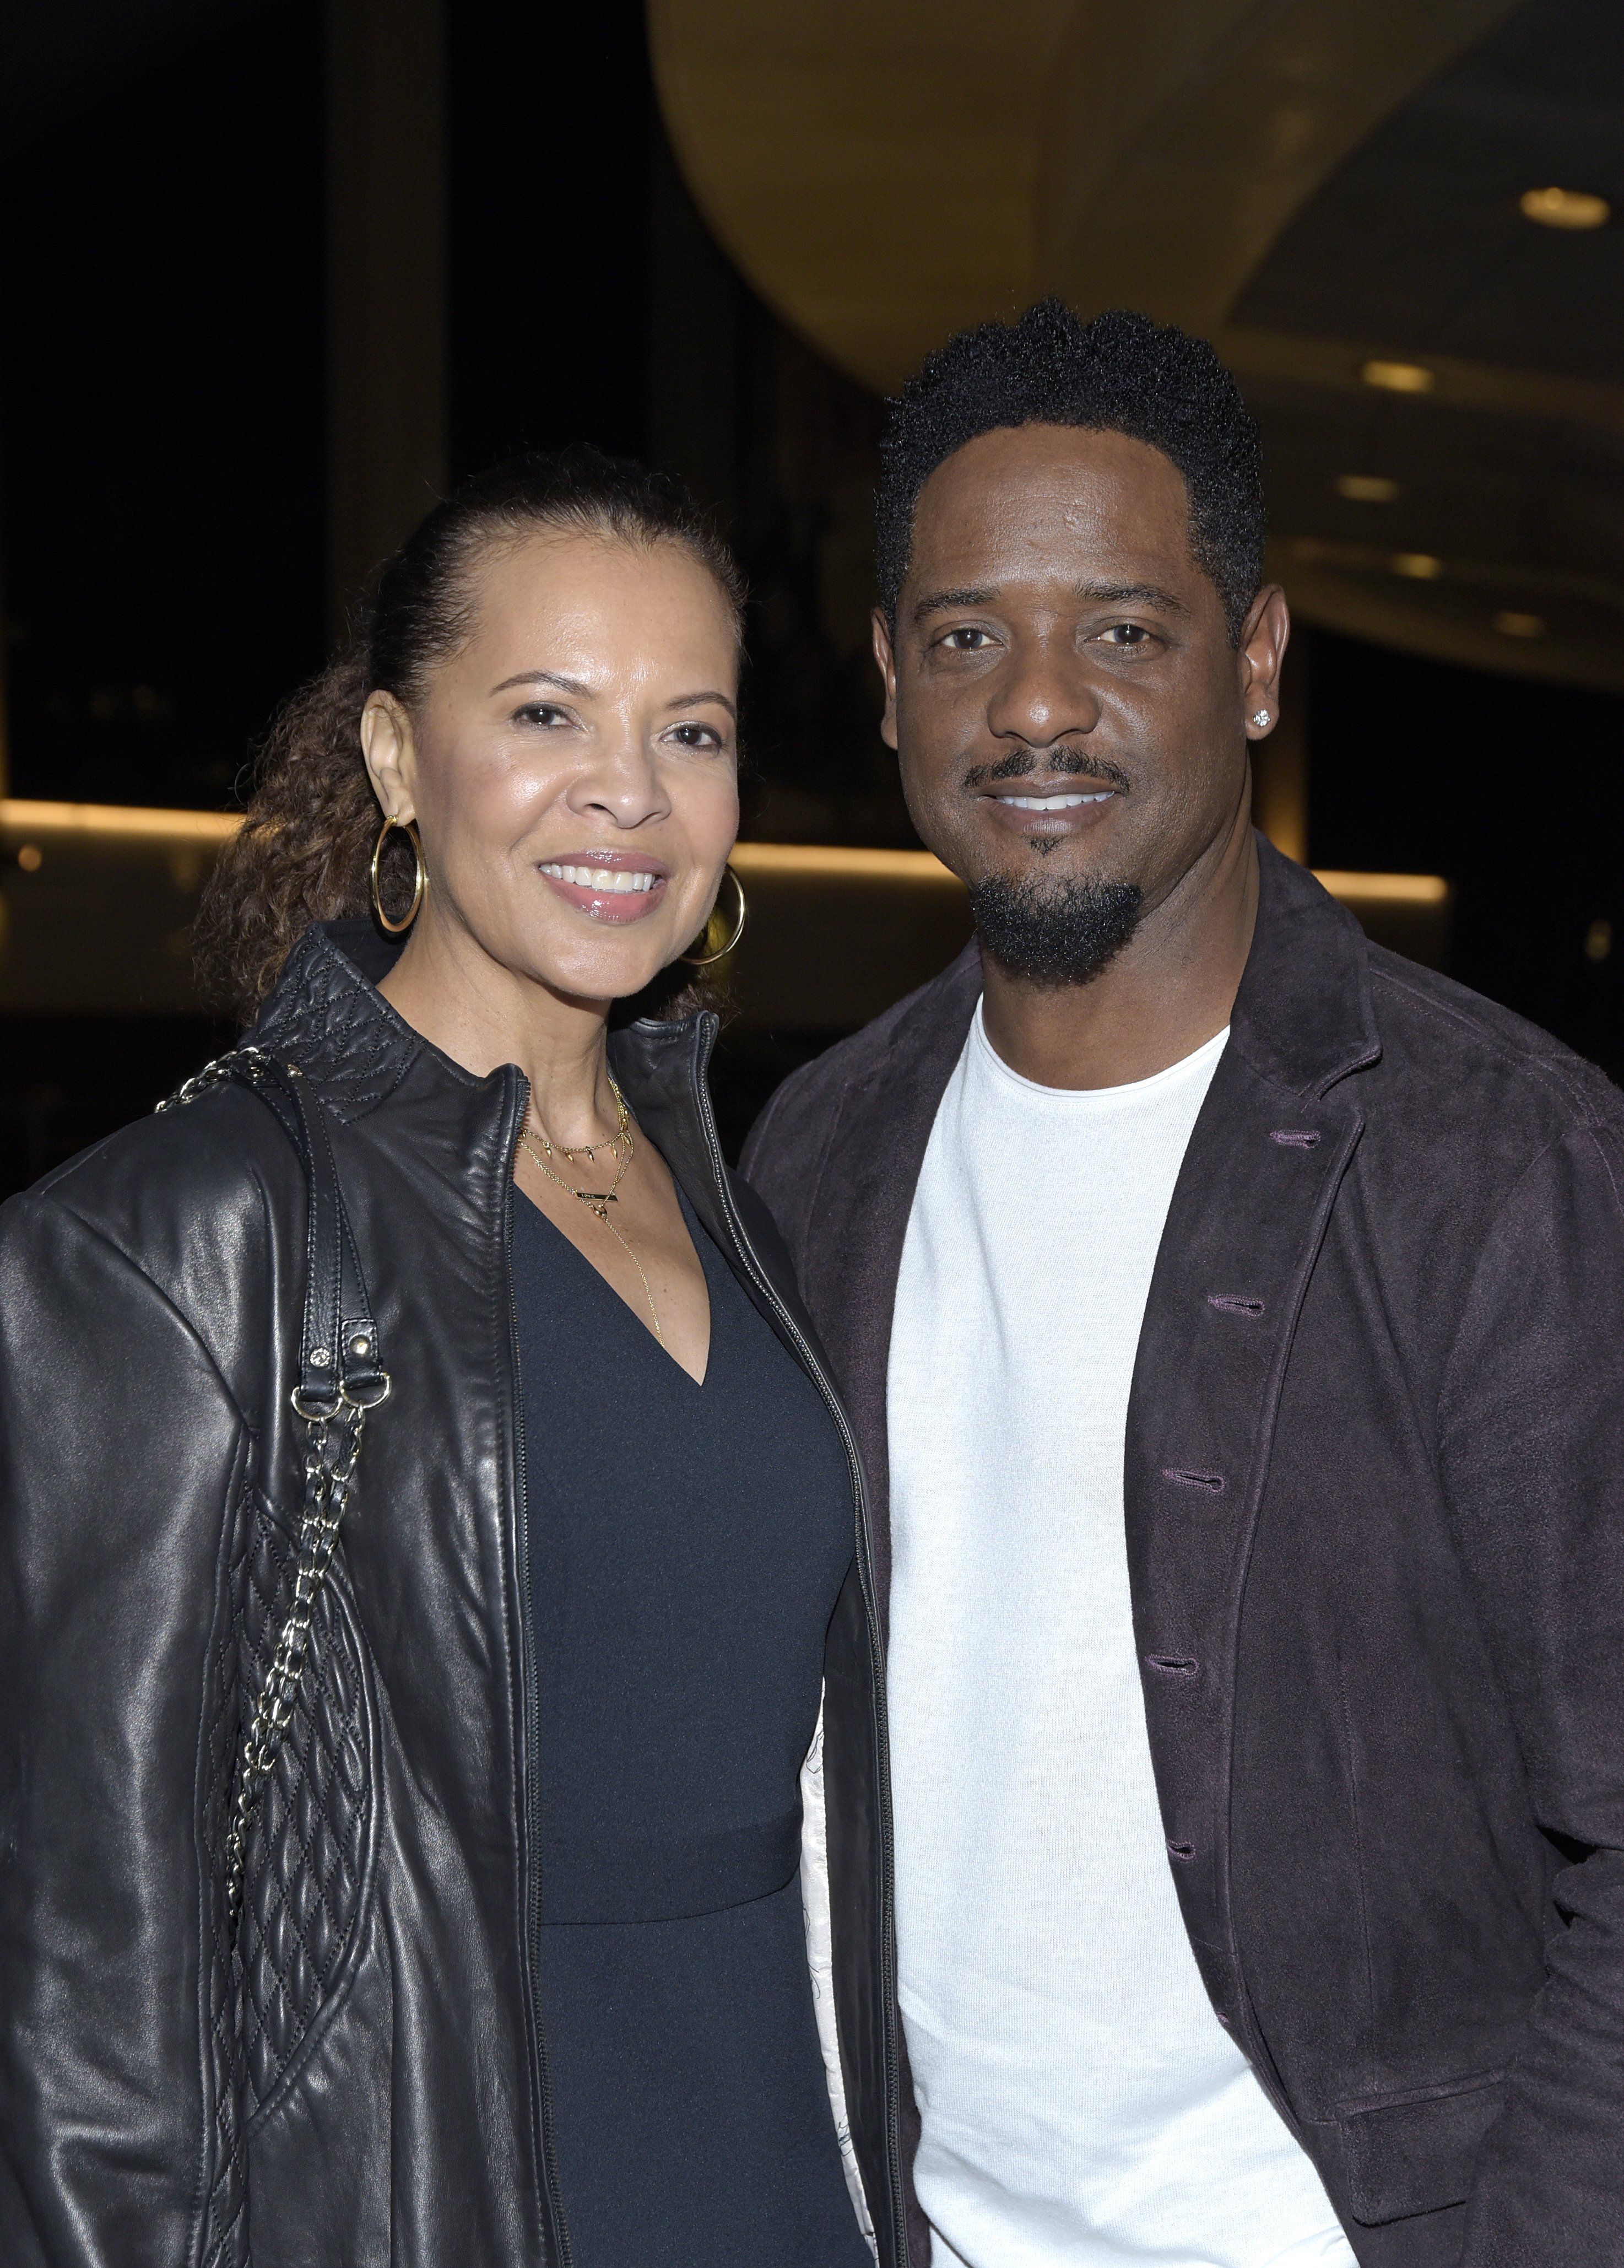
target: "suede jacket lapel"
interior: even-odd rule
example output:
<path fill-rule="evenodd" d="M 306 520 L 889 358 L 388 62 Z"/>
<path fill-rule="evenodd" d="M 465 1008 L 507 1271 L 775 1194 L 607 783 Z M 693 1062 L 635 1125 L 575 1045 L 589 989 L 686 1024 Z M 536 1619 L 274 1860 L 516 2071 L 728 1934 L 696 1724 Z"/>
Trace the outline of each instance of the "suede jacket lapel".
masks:
<path fill-rule="evenodd" d="M 1363 1126 L 1354 1100 L 1331 1090 L 1379 1054 L 1370 997 L 1364 940 L 1356 923 L 1307 875 L 1262 843 L 1263 887 L 1256 933 L 1224 1051 L 1193 1134 L 1166 1221 L 1142 1329 L 1128 1422 L 1124 1473 L 1127 1548 L 1149 1730 L 1170 1857 L 1189 1934 L 1219 2014 L 1265 2063 L 1240 1993 L 1228 1896 L 1228 1812 L 1237 1638 L 1247 1560 L 1264 1487 L 1277 1404 L 1296 1321 L 1335 1197 Z"/>
<path fill-rule="evenodd" d="M 1246 1545 L 1260 1495 L 1275 1403 L 1297 1305 L 1361 1122 L 1356 1110 L 1329 1090 L 1378 1055 L 1362 931 L 1312 877 L 1259 837 L 1261 885 L 1257 927 L 1224 1050 L 1179 1178 L 1144 1318 L 1128 1424 L 1126 1476 L 1128 1543 L 1143 1654 L 1202 1664 L 1201 1671 L 1145 1670 L 1170 1843 L 1191 1847 L 1176 1873 L 1190 1887 L 1192 1933 L 1203 1944 L 1226 1933 L 1213 1882 L 1214 1845 L 1185 1815 L 1183 1789 L 1214 1786 L 1215 1738 L 1227 1760 L 1229 1734 L 1209 1722 L 1199 1760 L 1194 1727 L 1225 1689 L 1219 1661 L 1230 1662 Z M 887 1044 L 842 1085 L 791 1209 L 806 1231 L 793 1238 L 805 1295 L 857 1432 L 868 1472 L 882 1614 L 890 1586 L 886 1378 L 896 1288 L 909 1214 L 937 1108 L 961 1051 L 982 985 L 980 951 L 974 943 L 902 1012 Z"/>

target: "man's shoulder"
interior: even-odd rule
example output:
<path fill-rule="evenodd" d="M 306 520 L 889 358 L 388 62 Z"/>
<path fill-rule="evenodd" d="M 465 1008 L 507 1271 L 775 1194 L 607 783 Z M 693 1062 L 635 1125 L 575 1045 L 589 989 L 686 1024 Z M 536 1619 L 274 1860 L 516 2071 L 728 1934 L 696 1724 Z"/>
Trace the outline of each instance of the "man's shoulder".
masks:
<path fill-rule="evenodd" d="M 752 1131 L 750 1144 L 758 1147 L 769 1132 L 775 1141 L 783 1139 L 791 1127 L 817 1120 L 834 1110 L 847 1087 L 865 1079 L 883 1064 L 893 1043 L 896 1029 L 904 1014 L 918 1003 L 928 986 L 890 1008 L 857 1032 L 831 1045 L 815 1058 L 790 1073 L 776 1088 Z"/>
<path fill-rule="evenodd" d="M 963 1026 L 980 989 L 980 954 L 974 943 L 935 977 L 889 1007 L 863 1028 L 789 1075 L 775 1092 L 751 1130 L 741 1157 L 741 1172 L 771 1200 L 813 1168 L 826 1145 L 845 1094 L 884 1070 L 895 1053 L 900 1035 L 930 1041 Z"/>
<path fill-rule="evenodd" d="M 1527 1121 L 1530 1130 L 1555 1139 L 1581 1124 L 1624 1123 L 1624 1094 L 1599 1067 L 1525 1017 L 1441 974 L 1372 944 L 1368 949 L 1372 996 L 1388 1084 L 1437 1104 L 1454 1096 L 1477 1112 L 1491 1108 Z"/>

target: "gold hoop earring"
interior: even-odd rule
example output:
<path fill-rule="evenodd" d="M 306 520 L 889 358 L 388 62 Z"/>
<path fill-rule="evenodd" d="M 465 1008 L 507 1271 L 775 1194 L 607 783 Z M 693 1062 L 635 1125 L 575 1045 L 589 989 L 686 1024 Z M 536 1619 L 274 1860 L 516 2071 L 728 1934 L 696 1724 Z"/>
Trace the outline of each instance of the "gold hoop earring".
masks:
<path fill-rule="evenodd" d="M 719 950 L 702 957 L 686 954 L 678 957 L 687 964 L 699 968 L 713 965 L 731 954 L 739 942 L 746 926 L 747 906 L 742 885 L 737 873 L 729 863 L 724 865 L 723 880 L 731 880 L 738 899 L 738 912 L 731 936 Z M 705 940 L 709 940 L 710 924 L 715 917 L 716 909 L 714 904 L 702 934 Z"/>
<path fill-rule="evenodd" d="M 400 934 L 410 928 L 421 908 L 429 880 L 416 825 L 413 821 L 401 821 L 392 814 L 386 815 L 378 834 L 371 859 L 370 878 L 371 905 L 379 925 L 391 935 Z M 407 836 L 413 850 L 415 868 L 413 895 L 405 916 L 400 920 L 391 919 L 384 907 L 379 888 L 379 862 L 389 831 L 398 828 Z"/>

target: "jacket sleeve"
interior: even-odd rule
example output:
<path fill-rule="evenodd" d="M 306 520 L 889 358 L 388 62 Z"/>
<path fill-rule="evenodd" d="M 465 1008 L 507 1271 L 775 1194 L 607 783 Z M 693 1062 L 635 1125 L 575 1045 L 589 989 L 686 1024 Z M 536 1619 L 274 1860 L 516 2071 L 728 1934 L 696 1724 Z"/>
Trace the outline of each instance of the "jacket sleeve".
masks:
<path fill-rule="evenodd" d="M 1569 1861 L 1554 1877 L 1546 1975 L 1510 2076 L 1506 2108 L 1487 2140 L 1469 2206 L 1462 2268 L 1613 2268 L 1624 2230 L 1624 1144 L 1615 1126 L 1588 1127 L 1549 1149 L 1526 1171 L 1485 1243 L 1444 1388 L 1440 1446 L 1459 1547 L 1513 1713 L 1537 1823 Z"/>
<path fill-rule="evenodd" d="M 236 1739 L 236 1678 L 231 1594 L 233 1516 L 244 1500 L 251 1446 L 249 1432 L 199 1336 L 159 1288 L 106 1236 L 52 1196 L 33 1195 L 0 1211 L 0 2258 L 11 2268 L 212 2268 L 246 2258 L 239 2102 L 219 1846 L 219 1808 Z"/>

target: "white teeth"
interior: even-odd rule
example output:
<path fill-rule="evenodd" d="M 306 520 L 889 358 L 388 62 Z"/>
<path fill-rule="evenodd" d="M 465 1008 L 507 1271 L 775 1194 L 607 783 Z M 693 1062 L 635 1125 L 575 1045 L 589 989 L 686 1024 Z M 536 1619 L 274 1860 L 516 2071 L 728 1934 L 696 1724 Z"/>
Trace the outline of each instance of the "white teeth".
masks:
<path fill-rule="evenodd" d="M 645 893 L 650 889 L 658 878 L 650 872 L 636 870 L 613 870 L 548 863 L 540 867 L 542 873 L 572 885 L 606 894 Z"/>
<path fill-rule="evenodd" d="M 1100 803 L 1110 799 L 1113 790 L 1097 792 L 1068 792 L 1039 797 L 1022 795 L 1000 796 L 996 799 L 1010 807 L 1031 811 L 1048 812 L 1074 808 L 1085 804 Z"/>

